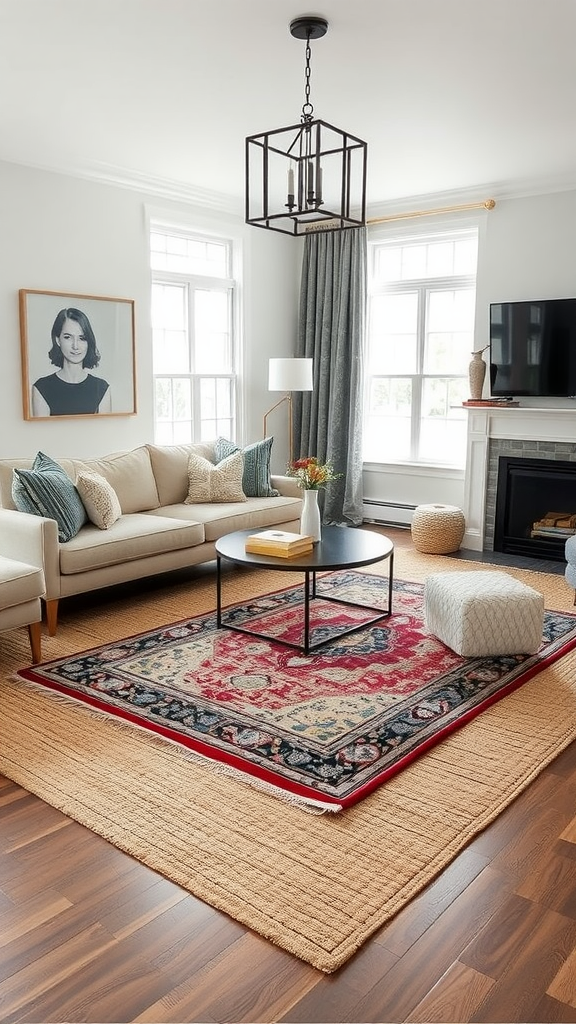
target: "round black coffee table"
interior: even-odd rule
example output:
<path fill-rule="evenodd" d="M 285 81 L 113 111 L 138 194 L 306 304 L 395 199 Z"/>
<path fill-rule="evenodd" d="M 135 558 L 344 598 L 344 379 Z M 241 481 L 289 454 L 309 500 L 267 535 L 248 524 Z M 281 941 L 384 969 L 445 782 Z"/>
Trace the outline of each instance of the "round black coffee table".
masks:
<path fill-rule="evenodd" d="M 221 596 L 222 586 L 221 561 L 225 560 L 234 564 L 284 571 L 304 573 L 304 621 L 303 644 L 273 638 L 278 642 L 300 649 L 306 654 L 325 643 L 333 640 L 335 636 L 310 644 L 310 600 L 320 596 L 325 600 L 360 607 L 378 614 L 362 624 L 344 628 L 338 635 L 343 636 L 367 627 L 391 615 L 392 605 L 394 545 L 387 537 L 359 528 L 346 528 L 322 526 L 322 540 L 315 545 L 312 552 L 290 558 L 277 557 L 245 551 L 246 539 L 258 531 L 250 530 L 238 531 L 224 536 L 216 541 L 217 577 L 217 625 L 264 639 L 273 639 L 246 627 L 223 621 Z M 387 608 L 383 609 L 365 605 L 318 593 L 316 576 L 317 572 L 349 570 L 388 559 L 389 563 Z"/>

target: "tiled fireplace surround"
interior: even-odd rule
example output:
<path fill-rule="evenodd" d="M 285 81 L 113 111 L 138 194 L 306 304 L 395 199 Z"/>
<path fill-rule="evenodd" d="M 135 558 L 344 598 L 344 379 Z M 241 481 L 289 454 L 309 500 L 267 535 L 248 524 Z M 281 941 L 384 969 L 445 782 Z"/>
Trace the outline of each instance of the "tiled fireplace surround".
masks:
<path fill-rule="evenodd" d="M 574 408 L 550 409 L 516 407 L 506 408 L 489 407 L 469 409 L 465 490 L 465 502 L 466 532 L 462 546 L 477 551 L 493 551 L 498 463 L 499 456 L 568 461 L 574 462 L 576 471 L 576 402 Z"/>

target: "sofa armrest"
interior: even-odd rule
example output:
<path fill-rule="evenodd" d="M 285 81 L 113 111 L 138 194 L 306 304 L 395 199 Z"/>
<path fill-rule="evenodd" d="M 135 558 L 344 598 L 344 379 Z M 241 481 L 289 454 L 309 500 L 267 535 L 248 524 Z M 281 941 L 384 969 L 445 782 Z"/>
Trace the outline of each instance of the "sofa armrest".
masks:
<path fill-rule="evenodd" d="M 281 496 L 286 497 L 302 498 L 302 488 L 298 486 L 296 478 L 284 475 L 271 475 L 271 481 L 272 487 L 278 490 Z"/>
<path fill-rule="evenodd" d="M 59 545 L 57 524 L 55 520 L 5 508 L 0 508 L 0 554 L 43 568 L 46 582 L 46 595 L 48 599 L 58 598 L 60 593 Z"/>

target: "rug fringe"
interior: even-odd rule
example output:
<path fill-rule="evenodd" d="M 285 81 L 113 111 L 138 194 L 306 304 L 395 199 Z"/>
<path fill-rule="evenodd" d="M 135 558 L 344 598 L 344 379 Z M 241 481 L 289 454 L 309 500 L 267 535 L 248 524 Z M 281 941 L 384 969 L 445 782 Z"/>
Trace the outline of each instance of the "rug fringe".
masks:
<path fill-rule="evenodd" d="M 209 767 L 216 774 L 232 778 L 312 815 L 321 815 L 327 813 L 337 813 L 343 810 L 342 805 L 306 797 L 291 793 L 263 780 L 221 762 L 216 761 L 198 752 L 194 751 L 170 737 L 154 732 L 135 722 L 126 721 L 65 694 L 51 689 L 13 672 L 9 677 L 10 681 L 31 689 L 57 702 L 63 703 L 85 712 L 94 718 L 105 720 L 114 728 L 128 731 L 137 729 L 149 739 L 161 746 L 167 744 L 177 748 L 185 760 L 202 764 Z"/>

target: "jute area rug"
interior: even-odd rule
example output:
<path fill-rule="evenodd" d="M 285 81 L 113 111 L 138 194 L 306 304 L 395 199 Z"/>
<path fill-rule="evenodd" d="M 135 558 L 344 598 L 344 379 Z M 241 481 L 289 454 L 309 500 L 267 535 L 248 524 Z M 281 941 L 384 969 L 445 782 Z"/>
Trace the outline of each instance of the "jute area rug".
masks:
<path fill-rule="evenodd" d="M 360 803 L 337 815 L 313 816 L 224 774 L 165 740 L 122 723 L 94 717 L 89 710 L 66 703 L 19 680 L 4 678 L 1 683 L 2 717 L 0 772 L 205 901 L 322 971 L 332 972 L 345 962 L 367 938 L 431 881 L 477 833 L 494 819 L 576 735 L 576 652 L 572 651 L 429 751 Z M 119 596 L 64 611 L 57 637 L 44 639 L 44 659 L 71 653 L 214 607 L 214 578 L 210 575 L 123 600 Z M 429 571 L 487 568 L 477 563 L 398 550 L 396 569 L 402 577 L 422 582 Z M 226 587 L 229 601 L 239 601 L 293 582 L 289 575 L 232 571 Z M 573 594 L 562 577 L 509 569 L 511 575 L 542 591 L 549 609 L 572 611 Z M 22 666 L 21 651 L 11 658 L 8 646 L 8 673 Z"/>

